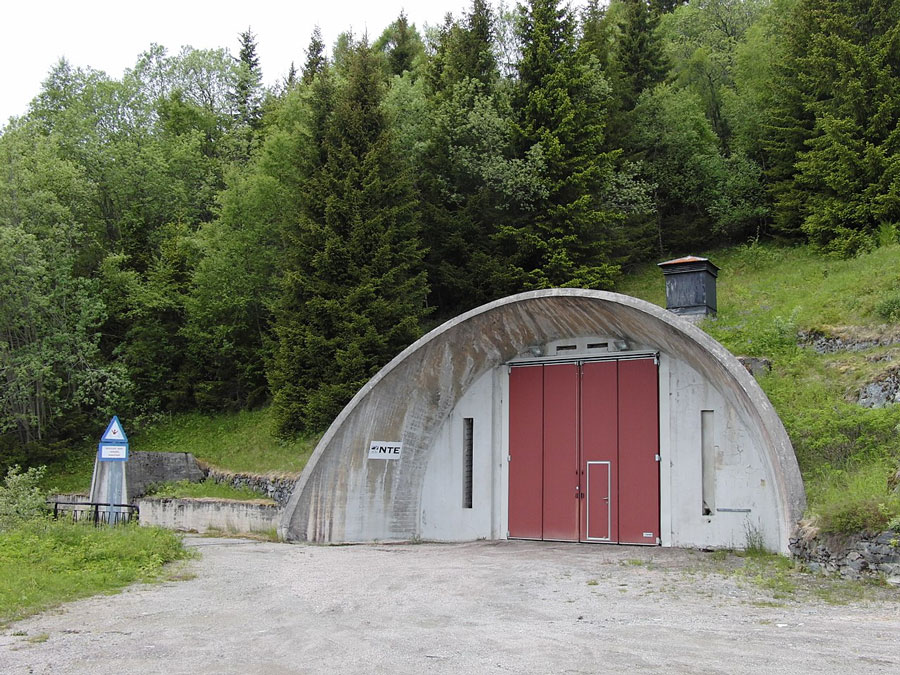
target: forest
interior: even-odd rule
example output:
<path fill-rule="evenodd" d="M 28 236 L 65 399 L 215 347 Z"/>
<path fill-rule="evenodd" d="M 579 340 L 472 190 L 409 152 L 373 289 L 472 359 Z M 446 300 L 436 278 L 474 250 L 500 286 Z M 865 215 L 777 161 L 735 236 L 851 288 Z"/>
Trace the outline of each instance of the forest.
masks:
<path fill-rule="evenodd" d="M 51 463 L 84 438 L 96 435 L 114 412 L 136 430 L 175 412 L 244 410 L 270 403 L 283 438 L 322 431 L 363 383 L 421 333 L 468 309 L 513 292 L 559 286 L 612 289 L 634 265 L 720 245 L 765 240 L 808 244 L 827 256 L 853 257 L 896 235 L 900 210 L 900 0 L 591 0 L 573 7 L 554 0 L 531 0 L 515 7 L 474 0 L 465 14 L 419 29 L 402 13 L 379 36 L 344 33 L 329 50 L 317 29 L 309 38 L 302 64 L 288 64 L 278 86 L 264 88 L 252 29 L 236 36 L 235 49 L 169 51 L 152 44 L 119 79 L 63 60 L 53 66 L 25 115 L 9 120 L 0 135 L 0 466 Z"/>

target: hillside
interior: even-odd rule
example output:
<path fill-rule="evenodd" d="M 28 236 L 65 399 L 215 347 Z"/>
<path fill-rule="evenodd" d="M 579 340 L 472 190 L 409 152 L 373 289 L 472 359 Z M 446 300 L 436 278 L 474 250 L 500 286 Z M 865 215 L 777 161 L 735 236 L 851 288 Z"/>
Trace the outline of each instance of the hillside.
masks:
<path fill-rule="evenodd" d="M 900 467 L 900 405 L 890 403 L 879 408 L 866 407 L 872 396 L 860 396 L 871 383 L 887 382 L 886 390 L 895 394 L 900 368 L 900 246 L 892 244 L 851 259 L 824 258 L 806 247 L 784 248 L 768 245 L 739 246 L 701 253 L 721 268 L 718 279 L 718 318 L 706 321 L 701 327 L 736 354 L 771 359 L 772 370 L 758 379 L 779 413 L 794 444 L 807 489 L 809 514 L 817 517 L 822 528 L 831 532 L 883 527 L 900 519 L 900 497 L 889 482 Z M 655 265 L 647 265 L 625 278 L 616 290 L 665 306 L 663 277 Z"/>

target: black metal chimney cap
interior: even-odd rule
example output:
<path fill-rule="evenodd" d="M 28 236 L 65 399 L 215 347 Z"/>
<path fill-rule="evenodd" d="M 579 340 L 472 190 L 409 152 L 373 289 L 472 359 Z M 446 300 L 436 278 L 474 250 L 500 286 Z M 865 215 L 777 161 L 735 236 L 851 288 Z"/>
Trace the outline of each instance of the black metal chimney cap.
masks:
<path fill-rule="evenodd" d="M 657 264 L 662 270 L 664 275 L 689 272 L 706 271 L 716 277 L 720 268 L 706 258 L 689 255 L 684 257 L 662 262 Z"/>

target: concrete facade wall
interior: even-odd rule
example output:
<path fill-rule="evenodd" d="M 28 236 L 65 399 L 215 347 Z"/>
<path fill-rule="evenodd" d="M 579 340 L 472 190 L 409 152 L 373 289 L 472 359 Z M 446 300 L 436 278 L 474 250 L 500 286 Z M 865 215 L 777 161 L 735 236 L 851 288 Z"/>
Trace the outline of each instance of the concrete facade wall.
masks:
<path fill-rule="evenodd" d="M 500 489 L 500 470 L 494 439 L 502 425 L 502 415 L 495 403 L 502 395 L 503 386 L 498 372 L 492 371 L 482 375 L 462 397 L 444 422 L 436 438 L 424 476 L 420 530 L 421 536 L 426 539 L 467 541 L 482 538 L 498 538 L 500 530 L 499 520 L 494 497 Z M 463 425 L 466 418 L 473 419 L 472 509 L 463 507 Z"/>
<path fill-rule="evenodd" d="M 234 533 L 266 532 L 277 528 L 281 515 L 281 509 L 274 505 L 222 500 L 199 499 L 147 498 L 138 500 L 139 521 L 142 526 L 157 526 L 180 531 L 193 531 L 204 533 L 210 530 L 217 530 Z"/>
<path fill-rule="evenodd" d="M 404 351 L 363 387 L 326 432 L 295 487 L 279 527 L 285 539 L 340 542 L 426 538 L 448 540 L 506 537 L 508 470 L 505 462 L 508 448 L 507 363 L 549 353 L 548 346 L 576 338 L 587 344 L 591 335 L 625 343 L 609 350 L 651 349 L 660 354 L 661 525 L 663 545 L 710 546 L 742 546 L 749 528 L 758 528 L 770 548 L 786 552 L 790 533 L 806 505 L 802 482 L 790 442 L 769 401 L 737 359 L 702 331 L 660 308 L 634 298 L 598 291 L 558 289 L 521 294 L 480 307 L 438 328 Z M 706 517 L 702 514 L 699 411 L 712 411 L 718 509 Z M 473 508 L 462 506 L 460 439 L 462 418 L 474 418 Z M 366 454 L 370 441 L 403 441 L 402 458 L 395 460 L 370 460 Z"/>
<path fill-rule="evenodd" d="M 661 504 L 662 513 L 668 513 L 670 539 L 666 543 L 674 546 L 743 548 L 749 536 L 761 536 L 768 549 L 785 551 L 782 533 L 778 527 L 778 496 L 775 490 L 774 470 L 755 427 L 714 385 L 686 363 L 665 355 L 666 367 L 669 412 L 661 422 L 661 453 L 666 470 L 667 502 Z M 705 410 L 712 418 L 714 459 L 714 486 L 710 514 L 704 516 L 703 509 L 701 414 Z"/>

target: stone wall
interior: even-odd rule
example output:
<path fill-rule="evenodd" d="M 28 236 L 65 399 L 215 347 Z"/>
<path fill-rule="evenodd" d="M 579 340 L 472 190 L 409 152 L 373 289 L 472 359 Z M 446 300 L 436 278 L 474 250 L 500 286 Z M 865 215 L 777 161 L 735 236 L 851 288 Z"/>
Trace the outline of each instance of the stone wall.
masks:
<path fill-rule="evenodd" d="M 883 575 L 891 584 L 900 585 L 900 532 L 886 531 L 879 533 L 864 533 L 848 535 L 834 535 L 822 534 L 814 527 L 807 525 L 800 525 L 790 540 L 790 552 L 814 571 L 836 574 L 846 578 L 857 579 L 865 577 Z"/>
<path fill-rule="evenodd" d="M 217 483 L 229 485 L 236 488 L 248 488 L 274 501 L 279 507 L 283 507 L 289 499 L 297 478 L 296 476 L 270 475 L 261 475 L 242 473 L 233 473 L 209 467 L 204 469 L 206 477 Z"/>
<path fill-rule="evenodd" d="M 277 528 L 282 509 L 274 505 L 230 500 L 158 498 L 138 499 L 139 521 L 141 525 L 153 525 L 175 530 L 203 533 L 214 530 L 237 534 L 269 532 Z"/>

